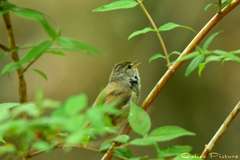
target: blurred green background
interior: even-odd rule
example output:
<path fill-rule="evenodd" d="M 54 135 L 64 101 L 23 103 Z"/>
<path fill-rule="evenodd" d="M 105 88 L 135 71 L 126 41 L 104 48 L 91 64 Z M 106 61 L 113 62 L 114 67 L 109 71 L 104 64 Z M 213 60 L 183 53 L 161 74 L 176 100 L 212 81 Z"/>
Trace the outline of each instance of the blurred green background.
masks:
<path fill-rule="evenodd" d="M 48 22 L 56 29 L 60 25 L 62 29 L 62 36 L 73 38 L 91 45 L 106 53 L 106 55 L 99 55 L 97 59 L 81 53 L 65 52 L 67 57 L 45 54 L 32 66 L 46 73 L 48 77 L 47 81 L 35 73 L 30 71 L 26 75 L 28 97 L 29 101 L 34 100 L 36 87 L 40 84 L 44 87 L 45 97 L 62 101 L 66 100 L 69 96 L 83 92 L 87 94 L 89 99 L 89 106 L 93 103 L 101 88 L 107 84 L 110 73 L 114 64 L 123 60 L 138 60 L 143 63 L 138 67 L 140 73 L 142 86 L 142 95 L 140 105 L 167 69 L 165 59 L 154 60 L 149 65 L 148 60 L 152 55 L 163 52 L 156 35 L 152 32 L 135 37 L 128 41 L 128 36 L 133 32 L 151 26 L 143 12 L 138 6 L 132 9 L 103 12 L 93 12 L 91 11 L 114 0 L 103 0 L 99 1 L 85 0 L 76 1 L 72 0 L 39 0 L 11 0 L 10 2 L 19 6 L 33 9 L 44 13 L 49 16 Z M 227 62 L 222 66 L 220 62 L 213 62 L 207 65 L 200 78 L 196 70 L 186 78 L 184 74 L 189 61 L 186 61 L 163 89 L 148 109 L 152 122 L 152 129 L 162 126 L 169 125 L 179 126 L 196 133 L 196 136 L 178 138 L 169 142 L 159 143 L 160 148 L 170 145 L 190 145 L 194 148 L 191 153 L 199 155 L 228 115 L 240 99 L 240 65 L 234 62 Z M 172 22 L 190 27 L 198 32 L 213 16 L 217 12 L 217 7 L 210 7 L 206 12 L 202 11 L 206 5 L 218 1 L 216 0 L 145 0 L 144 4 L 158 27 L 168 22 Z M 209 49 L 219 49 L 228 51 L 240 49 L 240 5 L 218 23 L 203 41 L 210 35 L 221 30 L 225 31 L 214 39 Z M 11 13 L 13 28 L 18 46 L 37 43 L 49 37 L 38 22 L 21 18 Z M 217 144 L 213 151 L 221 155 L 240 155 L 240 139 L 239 135 L 240 127 L 240 116 L 238 116 Z M 196 34 L 191 31 L 180 27 L 171 31 L 162 33 L 168 52 L 177 51 L 182 52 Z M 32 160 L 70 160 L 81 159 L 86 160 L 101 159 L 103 154 L 79 149 L 74 149 L 68 153 L 56 148 L 51 154 L 46 153 L 36 156 Z M 12 71 L 10 80 L 7 76 L 0 77 L 0 102 L 19 102 L 16 73 Z M 154 149 L 150 147 L 130 147 L 133 156 L 144 156 L 157 157 Z M 0 20 L 0 42 L 8 45 L 4 23 Z M 0 68 L 11 62 L 10 56 L 1 60 Z M 138 137 L 135 133 L 131 132 L 130 137 Z M 217 157 L 211 159 L 224 159 Z M 0 54 L 5 53 L 0 49 Z M 20 52 L 21 57 L 25 52 Z M 176 59 L 173 55 L 172 60 Z"/>

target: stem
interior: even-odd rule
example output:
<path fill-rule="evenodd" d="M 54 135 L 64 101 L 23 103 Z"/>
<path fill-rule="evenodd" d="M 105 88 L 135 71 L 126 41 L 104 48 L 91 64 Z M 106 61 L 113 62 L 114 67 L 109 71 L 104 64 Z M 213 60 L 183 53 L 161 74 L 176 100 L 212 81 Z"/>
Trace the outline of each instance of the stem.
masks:
<path fill-rule="evenodd" d="M 167 50 L 163 40 L 160 34 L 160 32 L 156 26 L 153 20 L 148 12 L 142 3 L 141 0 L 137 0 L 137 1 L 144 12 L 148 18 L 150 22 L 155 30 L 161 44 L 165 55 L 168 66 L 169 68 L 170 59 L 169 61 Z"/>
<path fill-rule="evenodd" d="M 0 48 L 7 52 L 11 51 L 9 50 L 11 49 L 6 46 L 2 44 L 0 44 Z"/>
<path fill-rule="evenodd" d="M 10 50 L 18 48 L 17 47 L 15 41 L 13 32 L 10 18 L 9 13 L 5 13 L 4 15 L 3 13 L 3 17 L 5 24 L 6 28 L 9 42 L 10 48 Z M 27 102 L 26 82 L 24 77 L 22 73 L 22 69 L 16 69 L 17 73 L 19 85 L 19 89 L 20 103 L 24 103 Z M 17 50 L 13 52 L 12 52 L 11 56 L 14 62 L 18 62 L 19 60 L 19 58 Z M 25 114 L 23 114 L 23 117 L 27 118 L 29 117 Z"/>
<path fill-rule="evenodd" d="M 222 4 L 222 0 L 219 0 L 218 12 L 221 13 Z"/>
<path fill-rule="evenodd" d="M 202 29 L 194 38 L 178 58 L 179 59 L 186 55 L 190 53 L 194 50 L 196 45 L 200 43 L 202 40 L 213 27 L 225 16 L 238 5 L 240 4 L 240 0 L 233 0 L 231 3 L 221 10 L 221 14 L 217 13 Z M 144 101 L 141 106 L 144 110 L 148 110 L 147 109 L 158 94 L 162 89 L 164 86 L 172 76 L 180 67 L 184 62 L 185 61 L 179 61 L 181 62 L 177 62 L 170 66 L 170 67 L 155 86 L 152 90 L 148 96 Z M 112 157 L 112 149 L 117 146 L 121 145 L 121 143 L 114 143 L 107 152 L 102 159 L 103 160 L 110 160 Z M 128 122 L 124 128 L 121 133 L 121 135 L 124 134 L 128 135 L 131 131 L 132 129 Z"/>
<path fill-rule="evenodd" d="M 203 152 L 200 157 L 204 159 L 205 160 L 210 152 L 211 152 L 213 148 L 225 132 L 231 123 L 240 111 L 240 102 L 238 102 L 238 103 L 226 119 L 219 129 L 208 144 L 205 148 Z"/>
<path fill-rule="evenodd" d="M 37 57 L 33 60 L 30 62 L 29 63 L 22 71 L 23 74 L 34 62 L 40 58 L 40 56 L 39 56 Z"/>
<path fill-rule="evenodd" d="M 88 150 L 96 152 L 99 152 L 99 150 L 94 148 L 79 146 L 81 145 L 57 145 L 52 148 L 50 149 L 64 148 L 68 147 L 79 148 Z M 27 158 L 31 158 L 32 157 L 40 154 L 46 151 L 47 150 L 40 150 L 42 151 L 37 151 L 32 153 L 27 156 Z M 128 160 L 128 158 L 122 157 L 117 155 L 113 155 L 113 156 L 124 160 Z"/>

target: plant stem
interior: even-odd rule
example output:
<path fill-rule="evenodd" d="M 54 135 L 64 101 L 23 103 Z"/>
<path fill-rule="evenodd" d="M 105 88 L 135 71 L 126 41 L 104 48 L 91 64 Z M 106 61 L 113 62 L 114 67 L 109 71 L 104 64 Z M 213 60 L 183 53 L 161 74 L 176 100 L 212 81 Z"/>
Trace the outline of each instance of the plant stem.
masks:
<path fill-rule="evenodd" d="M 205 160 L 210 152 L 211 152 L 213 148 L 225 132 L 231 123 L 240 111 L 240 102 L 238 102 L 238 103 L 226 119 L 219 129 L 205 148 L 203 152 L 200 157 Z"/>
<path fill-rule="evenodd" d="M 222 0 L 219 0 L 218 12 L 221 13 L 222 4 Z"/>
<path fill-rule="evenodd" d="M 240 0 L 233 0 L 229 5 L 222 9 L 221 14 L 217 13 L 202 29 L 194 38 L 178 58 L 179 59 L 190 53 L 194 50 L 196 45 L 200 43 L 202 40 L 213 27 L 225 16 L 238 5 L 240 4 Z M 144 101 L 141 106 L 144 110 L 148 110 L 147 109 L 155 98 L 175 72 L 177 71 L 184 62 L 185 61 L 179 61 L 181 62 L 177 62 L 170 66 L 170 67 L 166 72 L 161 78 Z M 106 153 L 102 159 L 103 160 L 110 160 L 112 157 L 112 149 L 117 146 L 121 145 L 121 143 L 114 143 Z M 124 134 L 128 135 L 131 131 L 132 129 L 128 122 L 122 131 L 120 135 Z"/>
<path fill-rule="evenodd" d="M 28 65 L 22 70 L 22 75 L 34 62 L 40 58 L 40 56 L 39 56 L 34 59 L 35 60 L 30 61 Z"/>
<path fill-rule="evenodd" d="M 16 49 L 17 47 L 15 41 L 12 27 L 10 18 L 9 13 L 5 13 L 4 15 L 3 13 L 3 17 L 5 24 L 6 28 L 9 42 L 10 48 L 10 50 Z M 24 77 L 22 73 L 22 69 L 18 69 L 16 70 L 17 72 L 19 85 L 19 89 L 20 103 L 24 103 L 27 102 L 27 95 L 26 82 Z M 13 52 L 12 52 L 11 56 L 14 62 L 18 62 L 19 60 L 19 58 L 17 50 Z M 23 117 L 27 118 L 29 117 L 25 114 L 23 114 Z"/>
<path fill-rule="evenodd" d="M 11 49 L 6 46 L 2 44 L 0 44 L 0 49 L 1 47 L 4 51 L 9 52 L 10 50 Z"/>
<path fill-rule="evenodd" d="M 160 34 L 160 32 L 156 26 L 153 20 L 148 12 L 142 3 L 141 0 L 137 0 L 137 1 L 144 12 L 148 18 L 150 22 L 155 30 L 159 40 L 162 46 L 166 59 L 168 66 L 169 67 L 170 67 L 169 65 L 170 61 L 168 57 L 168 55 L 166 47 L 162 38 Z"/>

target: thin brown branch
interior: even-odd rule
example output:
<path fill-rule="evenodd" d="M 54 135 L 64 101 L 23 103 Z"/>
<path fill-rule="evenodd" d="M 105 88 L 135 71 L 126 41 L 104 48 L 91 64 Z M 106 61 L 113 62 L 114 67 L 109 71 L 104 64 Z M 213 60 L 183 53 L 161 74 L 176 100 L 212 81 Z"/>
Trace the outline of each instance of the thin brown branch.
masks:
<path fill-rule="evenodd" d="M 141 0 L 137 0 L 137 1 L 144 12 L 149 20 L 153 27 L 156 31 L 156 35 L 157 34 L 159 40 L 164 52 L 168 66 L 169 68 L 170 59 L 169 61 L 167 50 L 164 42 L 160 34 L 160 32 L 156 26 L 153 20 L 148 12 L 142 3 L 142 2 Z"/>
<path fill-rule="evenodd" d="M 40 58 L 40 56 L 39 56 L 34 59 L 35 60 L 30 61 L 28 65 L 23 69 L 22 73 L 24 73 L 34 62 Z"/>
<path fill-rule="evenodd" d="M 240 111 L 240 102 L 238 102 L 238 103 L 232 111 L 228 116 L 224 122 L 219 129 L 205 148 L 202 154 L 201 153 L 201 158 L 205 160 L 210 152 L 211 152 L 213 148 L 225 132 L 228 128 L 229 126 Z"/>
<path fill-rule="evenodd" d="M 10 50 L 13 50 L 17 48 L 15 41 L 15 40 L 12 27 L 10 18 L 9 13 L 5 13 L 4 15 L 3 13 L 3 17 L 5 24 L 6 28 L 9 42 L 10 48 Z M 17 72 L 19 85 L 19 89 L 20 103 L 24 103 L 27 102 L 27 95 L 26 82 L 24 77 L 22 73 L 22 69 L 18 69 L 16 70 Z M 17 50 L 13 51 L 15 52 L 12 52 L 11 56 L 14 62 L 18 62 L 19 60 L 19 58 Z M 22 115 L 26 118 L 28 118 L 28 116 L 26 114 Z"/>
<path fill-rule="evenodd" d="M 6 46 L 0 43 L 0 48 L 7 52 L 11 51 L 9 50 L 11 49 Z"/>
<path fill-rule="evenodd" d="M 194 38 L 178 58 L 179 59 L 186 55 L 190 53 L 194 50 L 196 45 L 198 45 L 211 29 L 225 16 L 238 5 L 240 4 L 240 0 L 233 0 L 230 4 L 223 9 L 222 9 L 221 13 L 217 13 L 202 29 Z M 161 78 L 147 97 L 144 101 L 141 106 L 144 110 L 148 110 L 147 109 L 168 81 L 172 76 L 179 68 L 184 62 L 185 61 L 181 61 L 173 64 L 166 72 Z M 122 144 L 116 143 L 114 143 L 107 152 L 102 159 L 103 160 L 110 160 L 112 157 L 112 149 L 117 146 Z M 132 130 L 130 125 L 128 124 L 127 124 L 122 131 L 121 134 L 129 134 L 131 130 Z"/>

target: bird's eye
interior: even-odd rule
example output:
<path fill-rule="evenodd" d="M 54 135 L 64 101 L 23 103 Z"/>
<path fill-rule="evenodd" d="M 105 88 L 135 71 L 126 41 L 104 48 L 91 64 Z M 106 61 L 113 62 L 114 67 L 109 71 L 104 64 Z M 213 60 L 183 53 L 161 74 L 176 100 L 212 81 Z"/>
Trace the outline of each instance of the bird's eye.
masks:
<path fill-rule="evenodd" d="M 130 65 L 128 65 L 128 69 L 131 69 L 133 67 Z"/>

